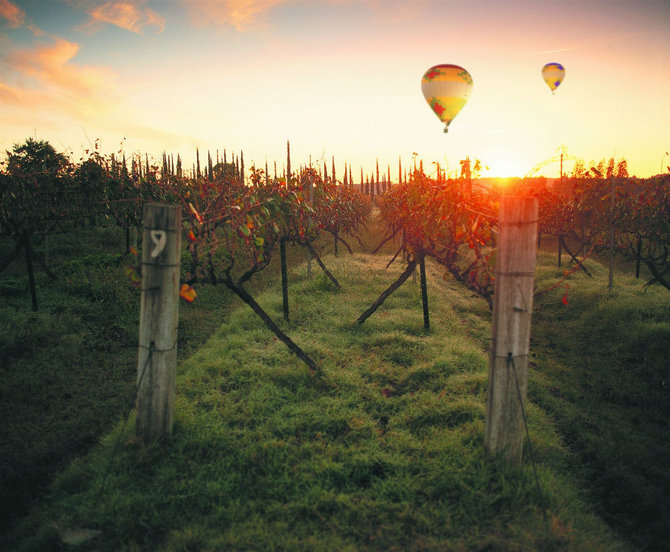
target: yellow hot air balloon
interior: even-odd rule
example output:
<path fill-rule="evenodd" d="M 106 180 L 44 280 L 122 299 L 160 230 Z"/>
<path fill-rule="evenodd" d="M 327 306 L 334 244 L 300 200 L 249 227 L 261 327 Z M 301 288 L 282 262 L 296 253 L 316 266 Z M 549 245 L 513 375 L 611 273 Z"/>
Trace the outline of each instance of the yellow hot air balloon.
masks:
<path fill-rule="evenodd" d="M 565 76 L 565 70 L 563 66 L 559 63 L 548 63 L 543 67 L 542 72 L 542 76 L 544 80 L 551 90 L 553 94 L 557 88 L 563 80 Z"/>
<path fill-rule="evenodd" d="M 431 108 L 441 121 L 445 123 L 444 133 L 448 132 L 449 125 L 468 100 L 473 84 L 471 75 L 463 68 L 457 65 L 442 64 L 429 68 L 423 76 L 421 85 L 423 94 Z"/>

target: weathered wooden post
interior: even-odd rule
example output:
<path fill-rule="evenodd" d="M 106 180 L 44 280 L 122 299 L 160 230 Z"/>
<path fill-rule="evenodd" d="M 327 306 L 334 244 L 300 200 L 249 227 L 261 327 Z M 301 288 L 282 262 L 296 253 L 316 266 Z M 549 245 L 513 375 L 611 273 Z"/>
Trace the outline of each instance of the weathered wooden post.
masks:
<path fill-rule="evenodd" d="M 24 229 L 23 234 L 23 242 L 25 250 L 25 256 L 27 269 L 29 280 L 29 286 L 31 297 L 32 309 L 33 313 L 38 311 L 38 305 L 34 272 L 33 259 L 33 252 L 29 236 L 28 231 Z"/>
<path fill-rule="evenodd" d="M 485 438 L 485 449 L 492 454 L 504 454 L 508 461 L 520 462 L 522 457 L 524 430 L 524 417 L 523 404 L 527 394 L 528 361 L 537 241 L 538 204 L 536 198 L 511 196 L 502 198 L 500 214 L 500 232 L 496 262 L 493 308 L 492 341 L 489 362 L 489 385 L 487 403 Z"/>
<path fill-rule="evenodd" d="M 145 443 L 158 442 L 172 431 L 175 391 L 180 253 L 181 227 L 181 212 L 179 206 L 151 203 L 144 206 L 142 245 L 142 283 L 139 340 L 136 408 L 137 412 L 136 434 Z"/>
<path fill-rule="evenodd" d="M 313 184 L 311 175 L 311 171 L 310 171 L 308 181 L 308 191 L 309 203 L 310 207 L 313 207 L 313 194 L 314 196 L 313 188 Z M 308 255 L 307 274 L 308 279 L 311 279 L 312 273 L 311 268 L 312 256 L 311 251 L 308 251 Z M 309 218 L 311 227 L 312 217 Z M 311 161 L 310 163 L 310 168 L 311 170 Z"/>
<path fill-rule="evenodd" d="M 280 247 L 280 264 L 283 307 L 283 316 L 285 321 L 289 321 L 288 287 L 287 264 L 287 259 L 286 240 L 283 236 L 279 241 Z"/>
<path fill-rule="evenodd" d="M 611 178 L 610 193 L 610 212 L 609 217 L 610 219 L 609 238 L 610 243 L 609 256 L 608 292 L 611 297 L 613 294 L 614 268 L 615 238 L 615 222 L 614 218 L 615 200 L 615 179 L 613 175 Z"/>
<path fill-rule="evenodd" d="M 430 330 L 429 308 L 428 304 L 427 283 L 426 279 L 425 256 L 424 254 L 421 254 L 419 263 L 420 271 L 420 283 L 422 300 L 424 323 L 424 330 Z"/>

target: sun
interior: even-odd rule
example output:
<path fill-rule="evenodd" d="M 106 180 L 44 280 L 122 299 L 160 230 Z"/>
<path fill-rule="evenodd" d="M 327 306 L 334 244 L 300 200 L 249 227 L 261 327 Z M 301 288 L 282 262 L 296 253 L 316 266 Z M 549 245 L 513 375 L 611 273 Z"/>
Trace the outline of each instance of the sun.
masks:
<path fill-rule="evenodd" d="M 527 166 L 521 159 L 508 156 L 495 157 L 486 160 L 484 164 L 488 167 L 487 176 L 500 178 L 517 177 L 523 177 L 527 170 Z"/>

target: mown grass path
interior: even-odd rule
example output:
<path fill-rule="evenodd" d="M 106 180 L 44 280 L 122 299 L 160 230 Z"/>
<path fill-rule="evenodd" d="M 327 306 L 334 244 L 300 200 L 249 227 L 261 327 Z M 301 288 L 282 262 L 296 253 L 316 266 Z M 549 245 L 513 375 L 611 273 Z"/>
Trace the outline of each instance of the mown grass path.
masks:
<path fill-rule="evenodd" d="M 670 455 L 670 399 L 667 392 L 670 381 L 670 294 L 661 286 L 643 287 L 646 278 L 634 279 L 634 267 L 621 264 L 615 275 L 613 293 L 607 291 L 608 273 L 607 264 L 588 262 L 591 279 L 580 271 L 571 277 L 567 285 L 538 300 L 535 308 L 531 349 L 532 359 L 529 384 L 529 398 L 552 417 L 570 454 L 569 461 L 571 469 L 598 506 L 597 510 L 612 527 L 632 541 L 636 550 L 666 551 L 670 540 L 670 471 L 667 466 Z M 555 255 L 544 253 L 539 257 L 537 289 L 545 288 L 562 275 L 562 269 L 555 268 Z M 567 305 L 560 300 L 567 291 Z"/>
<path fill-rule="evenodd" d="M 528 410 L 542 492 L 538 497 L 529 464 L 513 468 L 483 454 L 483 435 L 490 314 L 485 302 L 443 276 L 442 270 L 429 264 L 428 277 L 432 330 L 424 333 L 418 282 L 407 281 L 362 327 L 353 321 L 403 269 L 396 264 L 385 270 L 386 258 L 358 253 L 325 260 L 342 285 L 338 291 L 321 273 L 307 279 L 305 264 L 293 268 L 290 286 L 291 322 L 283 327 L 322 367 L 322 375 L 310 375 L 305 366 L 268 332 L 248 308 L 236 308 L 205 344 L 178 365 L 176 420 L 174 434 L 162 444 L 145 449 L 133 439 L 133 420 L 121 422 L 89 456 L 73 463 L 53 486 L 52 497 L 20 526 L 21 550 L 60 549 L 65 535 L 87 535 L 67 530 L 93 529 L 102 533 L 80 545 L 79 550 L 338 550 L 628 550 L 627 546 L 612 535 L 571 475 L 569 455 L 551 419 L 531 401 Z M 278 283 L 259 296 L 259 301 L 275 320 L 281 320 L 281 292 Z"/>

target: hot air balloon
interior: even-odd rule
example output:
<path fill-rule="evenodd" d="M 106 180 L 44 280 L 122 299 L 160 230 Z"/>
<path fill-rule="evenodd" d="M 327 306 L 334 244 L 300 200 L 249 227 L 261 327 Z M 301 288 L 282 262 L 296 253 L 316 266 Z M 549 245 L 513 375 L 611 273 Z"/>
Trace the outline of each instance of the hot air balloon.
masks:
<path fill-rule="evenodd" d="M 429 68 L 423 76 L 421 85 L 423 94 L 431 108 L 441 121 L 445 123 L 444 133 L 448 132 L 449 125 L 468 100 L 473 84 L 471 75 L 463 68 L 457 65 L 442 64 Z"/>
<path fill-rule="evenodd" d="M 557 88 L 563 80 L 565 76 L 565 70 L 563 66 L 559 63 L 548 63 L 543 67 L 542 72 L 542 76 L 544 80 L 551 90 L 553 94 Z"/>

